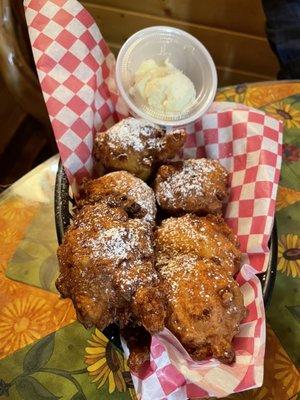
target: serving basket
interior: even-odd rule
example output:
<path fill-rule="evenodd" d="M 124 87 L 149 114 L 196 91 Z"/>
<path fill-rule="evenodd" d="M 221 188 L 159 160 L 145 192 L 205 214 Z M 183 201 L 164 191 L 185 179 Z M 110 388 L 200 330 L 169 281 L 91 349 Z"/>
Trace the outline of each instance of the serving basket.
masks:
<path fill-rule="evenodd" d="M 70 223 L 72 218 L 72 210 L 75 205 L 75 201 L 68 180 L 61 162 L 59 161 L 55 185 L 55 216 L 56 228 L 58 243 L 61 244 L 64 236 L 64 234 Z M 266 271 L 258 275 L 262 286 L 262 290 L 265 308 L 267 309 L 271 301 L 272 294 L 276 277 L 278 241 L 277 238 L 276 219 L 274 222 L 273 227 L 269 242 L 270 255 L 268 265 Z M 109 338 L 111 339 L 111 334 L 109 334 Z M 115 328 L 114 333 L 115 335 Z"/>

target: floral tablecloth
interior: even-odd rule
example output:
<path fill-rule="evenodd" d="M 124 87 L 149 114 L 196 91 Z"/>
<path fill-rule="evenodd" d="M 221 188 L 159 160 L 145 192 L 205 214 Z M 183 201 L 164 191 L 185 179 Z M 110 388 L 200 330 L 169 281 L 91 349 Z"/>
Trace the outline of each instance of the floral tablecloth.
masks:
<path fill-rule="evenodd" d="M 53 209 L 53 191 L 58 158 L 57 156 L 40 165 L 0 195 L 0 398 L 33 400 L 54 399 L 72 400 L 95 399 L 126 399 L 135 398 L 130 375 L 122 354 L 97 329 L 85 330 L 76 320 L 71 301 L 61 300 L 55 291 L 54 282 L 57 271 L 56 249 L 57 245 Z M 216 96 L 217 100 L 235 101 L 264 110 L 264 111 L 285 122 L 283 163 L 277 205 L 277 221 L 279 238 L 278 271 L 271 305 L 267 313 L 267 341 L 264 384 L 262 388 L 227 397 L 231 399 L 283 400 L 300 399 L 299 351 L 300 347 L 300 298 L 299 293 L 300 263 L 300 82 L 286 82 L 282 81 L 237 86 L 220 89 Z"/>

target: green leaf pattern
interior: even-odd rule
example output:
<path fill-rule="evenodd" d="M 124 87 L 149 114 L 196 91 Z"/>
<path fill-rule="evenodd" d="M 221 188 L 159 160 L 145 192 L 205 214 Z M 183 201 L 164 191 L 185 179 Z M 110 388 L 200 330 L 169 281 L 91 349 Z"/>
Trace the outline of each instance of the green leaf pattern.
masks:
<path fill-rule="evenodd" d="M 28 373 L 32 373 L 37 371 L 44 367 L 47 363 L 51 357 L 54 349 L 54 334 L 51 334 L 35 344 L 28 352 L 25 357 L 23 363 L 24 372 Z"/>
<path fill-rule="evenodd" d="M 16 386 L 17 390 L 24 400 L 57 400 L 61 398 L 56 396 L 55 395 L 45 388 L 38 380 L 31 376 L 24 376 L 26 377 L 22 377 L 17 381 Z"/>

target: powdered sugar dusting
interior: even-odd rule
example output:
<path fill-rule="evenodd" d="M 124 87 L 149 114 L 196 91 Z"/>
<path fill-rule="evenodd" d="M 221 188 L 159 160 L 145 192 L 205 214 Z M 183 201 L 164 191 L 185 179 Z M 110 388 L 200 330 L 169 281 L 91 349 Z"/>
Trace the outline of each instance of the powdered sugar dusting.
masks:
<path fill-rule="evenodd" d="M 155 221 L 156 211 L 155 195 L 151 188 L 146 185 L 141 185 L 137 184 L 130 188 L 128 195 L 137 200 L 137 202 L 145 213 L 143 220 L 147 222 L 152 223 Z"/>
<path fill-rule="evenodd" d="M 115 189 L 119 192 L 125 194 L 139 205 L 141 209 L 144 214 L 143 221 L 153 224 L 155 220 L 156 214 L 156 209 L 155 196 L 153 190 L 144 182 L 140 179 L 132 176 L 124 171 L 118 171 L 108 174 L 111 176 L 119 176 L 120 179 L 116 179 L 115 184 Z"/>
<path fill-rule="evenodd" d="M 107 265 L 109 268 L 109 273 L 114 282 L 118 287 L 122 294 L 130 299 L 131 295 L 140 287 L 147 285 L 158 280 L 157 273 L 153 267 L 153 249 L 151 237 L 151 229 L 150 225 L 139 220 L 129 220 L 126 225 L 121 226 L 115 225 L 108 229 L 101 229 L 97 236 L 88 238 L 85 242 L 85 247 L 89 248 L 90 259 L 97 263 L 100 261 L 100 265 Z"/>
<path fill-rule="evenodd" d="M 118 262 L 125 260 L 132 256 L 134 254 L 136 255 L 141 253 L 141 251 L 148 254 L 152 254 L 153 251 L 150 240 L 144 243 L 146 247 L 142 249 L 140 248 L 141 244 L 141 234 L 146 236 L 149 234 L 147 225 L 138 224 L 137 221 L 132 220 L 129 227 L 125 226 L 115 226 L 109 229 L 103 229 L 101 233 L 95 237 L 88 239 L 85 244 L 92 250 L 92 257 L 102 259 L 114 260 Z"/>
<path fill-rule="evenodd" d="M 186 255 L 178 255 L 170 259 L 169 257 L 162 255 L 157 259 L 157 267 L 161 275 L 166 279 L 171 282 L 177 283 L 179 277 L 179 279 L 189 278 L 189 274 L 192 270 L 194 264 L 200 259 L 196 256 L 192 255 Z"/>
<path fill-rule="evenodd" d="M 212 288 L 217 289 L 219 285 L 220 280 L 224 280 L 224 272 L 218 269 L 218 267 L 209 260 L 202 259 L 194 255 L 179 254 L 174 257 L 169 259 L 168 257 L 162 256 L 157 260 L 157 267 L 161 276 L 168 284 L 171 290 L 169 292 L 168 297 L 169 301 L 172 301 L 173 305 L 178 301 L 178 291 L 184 281 L 188 282 L 192 280 L 194 285 L 192 285 L 197 287 L 197 296 L 200 296 L 203 302 L 210 302 L 211 297 L 207 288 L 207 282 L 202 282 L 203 275 L 209 277 L 209 284 Z M 191 299 L 195 294 L 196 293 L 191 293 Z M 229 275 L 227 280 L 230 280 Z"/>
<path fill-rule="evenodd" d="M 108 136 L 108 142 L 111 147 L 120 145 L 120 143 L 125 147 L 130 147 L 137 151 L 142 151 L 145 147 L 145 139 L 147 139 L 146 147 L 151 148 L 156 148 L 156 137 L 151 138 L 153 131 L 160 131 L 160 128 L 154 124 L 145 120 L 132 118 L 126 118 L 116 124 L 112 127 L 106 132 Z"/>
<path fill-rule="evenodd" d="M 184 256 L 193 257 L 199 259 L 208 259 L 220 266 L 231 275 L 235 273 L 238 267 L 240 258 L 240 252 L 237 247 L 236 240 L 231 234 L 230 228 L 228 228 L 224 220 L 219 217 L 198 217 L 187 213 L 186 215 L 178 218 L 173 217 L 163 221 L 156 233 L 156 246 L 157 256 L 160 264 L 167 263 L 160 260 L 169 260 L 177 258 L 179 256 Z"/>
<path fill-rule="evenodd" d="M 157 199 L 160 204 L 162 201 L 168 201 L 169 205 L 174 206 L 178 203 L 178 198 L 182 199 L 182 200 L 193 197 L 197 197 L 198 198 L 204 196 L 208 186 L 210 187 L 210 174 L 217 171 L 218 166 L 215 161 L 206 159 L 191 159 L 183 162 L 182 167 L 180 170 L 173 173 L 165 180 L 163 180 L 158 184 L 157 189 L 158 194 Z M 214 187 L 211 187 L 211 192 L 215 191 Z"/>

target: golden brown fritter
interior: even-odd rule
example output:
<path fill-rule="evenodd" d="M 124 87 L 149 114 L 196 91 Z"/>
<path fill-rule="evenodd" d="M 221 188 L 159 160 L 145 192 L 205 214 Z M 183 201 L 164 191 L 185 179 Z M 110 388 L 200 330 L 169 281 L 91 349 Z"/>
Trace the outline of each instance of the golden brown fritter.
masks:
<path fill-rule="evenodd" d="M 145 120 L 129 117 L 116 124 L 105 132 L 101 132 L 97 134 L 94 144 L 94 155 L 96 160 L 101 162 L 108 171 L 125 170 L 144 180 L 148 179 L 151 173 L 153 165 L 156 161 L 161 161 L 173 158 L 182 147 L 184 143 L 186 135 L 185 131 L 181 130 L 177 130 L 167 133 L 161 128 Z"/>
<path fill-rule="evenodd" d="M 227 196 L 227 186 L 228 174 L 218 161 L 207 159 L 191 159 L 186 161 L 161 166 L 158 171 L 154 185 L 154 189 L 157 201 L 161 208 L 173 215 L 179 215 L 186 212 L 191 212 L 202 215 L 209 214 L 221 214 L 222 210 L 222 205 Z"/>
<path fill-rule="evenodd" d="M 232 340 L 239 330 L 239 325 L 245 314 L 245 310 L 242 293 L 233 278 L 239 263 L 240 257 L 236 239 L 231 230 L 221 217 L 213 216 L 201 217 L 191 214 L 186 214 L 185 216 L 164 220 L 155 233 L 156 267 L 162 278 L 167 302 L 167 316 L 165 324 L 177 337 L 186 349 L 195 360 L 202 360 L 206 358 L 214 357 L 225 363 L 233 363 L 235 356 L 232 346 Z"/>
<path fill-rule="evenodd" d="M 159 256 L 157 260 L 157 268 L 164 281 L 164 288 L 168 302 L 166 324 L 167 328 L 177 337 L 189 353 L 193 359 L 198 360 L 214 357 L 224 363 L 231 364 L 236 359 L 232 343 L 233 338 L 239 331 L 239 324 L 247 313 L 243 303 L 243 296 L 236 282 L 218 265 L 209 260 L 200 260 L 196 257 L 185 255 L 178 255 L 169 259 Z"/>
<path fill-rule="evenodd" d="M 156 214 L 156 206 L 154 192 L 145 182 L 129 173 L 126 171 L 118 171 L 109 173 L 99 178 L 85 182 L 84 186 L 85 196 L 81 204 L 93 203 L 101 201 L 107 202 L 111 205 L 123 208 L 131 218 L 139 218 L 154 225 Z"/>
<path fill-rule="evenodd" d="M 77 312 L 78 319 L 87 327 L 95 326 L 102 330 L 112 322 L 118 322 L 121 327 L 125 326 L 131 319 L 142 325 L 150 332 L 154 333 L 163 329 L 165 314 L 164 303 L 161 292 L 160 281 L 154 267 L 154 257 L 152 239 L 152 229 L 150 224 L 138 219 L 130 219 L 124 209 L 110 207 L 105 203 L 99 202 L 94 204 L 86 204 L 79 210 L 65 235 L 63 243 L 58 250 L 58 256 L 60 267 L 60 275 L 56 283 L 58 289 L 63 296 L 71 298 Z"/>
<path fill-rule="evenodd" d="M 227 274 L 233 275 L 238 271 L 240 264 L 241 253 L 238 248 L 238 242 L 230 227 L 227 225 L 222 217 L 210 215 L 202 218 L 192 214 L 187 214 L 178 218 L 172 217 L 164 220 L 156 232 L 156 251 L 157 257 L 166 257 L 169 259 L 177 255 L 188 255 L 212 260 L 216 264 L 220 265 Z"/>

